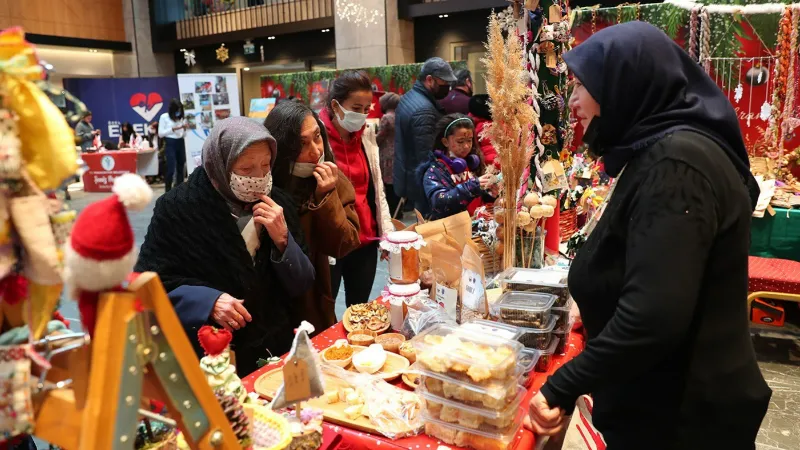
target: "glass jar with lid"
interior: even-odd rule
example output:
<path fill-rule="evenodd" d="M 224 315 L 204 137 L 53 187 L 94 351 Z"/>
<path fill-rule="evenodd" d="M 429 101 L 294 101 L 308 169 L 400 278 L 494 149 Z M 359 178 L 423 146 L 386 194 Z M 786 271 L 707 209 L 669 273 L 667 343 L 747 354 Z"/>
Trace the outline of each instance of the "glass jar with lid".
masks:
<path fill-rule="evenodd" d="M 417 233 L 413 231 L 396 231 L 388 233 L 385 239 L 381 241 L 381 248 L 389 253 L 389 275 L 390 279 L 393 284 L 412 284 L 418 282 L 420 275 L 420 268 L 419 249 L 426 244 L 421 236 Z"/>

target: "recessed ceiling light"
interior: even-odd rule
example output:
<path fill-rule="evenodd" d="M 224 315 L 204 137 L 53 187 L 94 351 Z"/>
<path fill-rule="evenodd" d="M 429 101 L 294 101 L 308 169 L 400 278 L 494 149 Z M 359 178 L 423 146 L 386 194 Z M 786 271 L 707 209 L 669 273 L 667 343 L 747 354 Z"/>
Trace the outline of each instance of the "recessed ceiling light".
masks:
<path fill-rule="evenodd" d="M 268 40 L 274 40 L 277 38 L 274 36 L 270 36 L 269 35 Z"/>
<path fill-rule="evenodd" d="M 448 18 L 450 16 L 448 14 L 444 14 L 443 16 L 444 18 Z"/>
<path fill-rule="evenodd" d="M 248 67 L 244 67 L 243 70 L 246 71 L 250 71 L 250 68 Z"/>
<path fill-rule="evenodd" d="M 188 51 L 184 48 L 180 49 L 180 52 L 184 52 Z"/>
<path fill-rule="evenodd" d="M 323 29 L 322 32 L 325 33 L 330 32 L 330 29 Z"/>

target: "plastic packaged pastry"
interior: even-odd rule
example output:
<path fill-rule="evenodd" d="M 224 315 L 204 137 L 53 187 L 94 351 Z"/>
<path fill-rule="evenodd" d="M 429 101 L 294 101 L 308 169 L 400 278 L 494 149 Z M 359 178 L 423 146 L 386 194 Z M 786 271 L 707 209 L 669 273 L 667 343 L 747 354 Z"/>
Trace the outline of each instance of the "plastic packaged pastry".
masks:
<path fill-rule="evenodd" d="M 438 439 L 449 445 L 460 447 L 468 447 L 477 450 L 507 450 L 513 448 L 514 439 L 520 428 L 524 414 L 520 411 L 517 418 L 507 432 L 500 433 L 471 429 L 457 424 L 445 422 L 432 417 L 423 412 L 423 419 L 425 422 L 425 433 L 430 436 Z"/>
<path fill-rule="evenodd" d="M 569 334 L 573 326 L 573 322 L 569 321 L 562 331 L 553 330 L 553 338 L 558 340 L 554 353 L 558 355 L 564 355 L 566 352 L 566 348 L 569 341 Z"/>
<path fill-rule="evenodd" d="M 490 335 L 499 338 L 513 341 L 518 339 L 522 334 L 522 330 L 518 327 L 511 325 L 488 320 L 478 319 L 473 319 L 461 325 L 461 329 L 477 333 Z"/>
<path fill-rule="evenodd" d="M 518 390 L 519 376 L 505 382 L 491 381 L 478 385 L 473 384 L 449 377 L 443 374 L 422 370 L 415 364 L 411 367 L 411 371 L 417 371 L 420 375 L 420 385 L 425 384 L 426 390 L 437 396 L 458 401 L 473 406 L 494 409 L 502 409 L 514 401 Z"/>
<path fill-rule="evenodd" d="M 551 308 L 557 299 L 555 295 L 535 293 L 510 291 L 502 294 L 500 298 L 491 307 L 492 315 L 504 323 L 520 327 L 531 328 L 543 328 L 547 326 Z"/>
<path fill-rule="evenodd" d="M 544 350 L 548 348 L 553 338 L 553 332 L 557 319 L 555 316 L 551 316 L 548 321 L 546 326 L 540 329 L 532 328 L 521 328 L 522 334 L 518 340 L 527 348 L 531 348 L 540 350 Z"/>
<path fill-rule="evenodd" d="M 566 329 L 568 324 L 570 320 L 570 313 L 572 306 L 573 301 L 570 297 L 566 305 L 558 307 L 552 307 L 550 311 L 551 315 L 556 317 L 557 321 L 555 326 L 554 331 L 558 332 L 562 332 Z"/>
<path fill-rule="evenodd" d="M 422 399 L 428 415 L 439 420 L 450 423 L 456 423 L 467 428 L 497 433 L 507 432 L 509 427 L 513 425 L 526 392 L 525 388 L 519 386 L 514 400 L 502 409 L 490 409 L 472 406 L 459 402 L 440 397 L 429 391 L 424 383 L 416 390 Z"/>
<path fill-rule="evenodd" d="M 496 280 L 500 285 L 504 292 L 514 291 L 519 292 L 528 292 L 549 294 L 556 295 L 557 298 L 553 306 L 560 307 L 566 305 L 570 299 L 569 290 L 567 283 L 567 278 L 568 272 L 564 271 L 517 268 L 509 268 L 497 276 Z"/>
<path fill-rule="evenodd" d="M 444 374 L 471 383 L 481 383 L 492 381 L 508 382 L 516 377 L 516 359 L 522 346 L 519 342 L 498 338 L 448 324 L 441 324 L 426 330 L 411 340 L 417 352 L 417 364 L 428 371 Z"/>
<path fill-rule="evenodd" d="M 543 373 L 547 373 L 552 366 L 555 350 L 558 345 L 559 339 L 554 337 L 549 347 L 545 350 L 536 350 L 539 354 L 539 358 L 535 366 L 535 372 Z"/>
<path fill-rule="evenodd" d="M 539 352 L 533 349 L 529 349 L 525 348 L 520 352 L 517 363 L 520 373 L 519 383 L 526 388 L 530 387 L 530 384 L 533 379 L 533 372 L 540 356 Z"/>

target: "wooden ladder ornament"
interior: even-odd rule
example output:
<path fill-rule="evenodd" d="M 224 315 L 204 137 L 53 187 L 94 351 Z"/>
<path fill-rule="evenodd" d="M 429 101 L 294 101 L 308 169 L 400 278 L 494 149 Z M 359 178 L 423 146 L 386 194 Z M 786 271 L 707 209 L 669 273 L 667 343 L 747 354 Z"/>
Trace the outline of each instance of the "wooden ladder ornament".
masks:
<path fill-rule="evenodd" d="M 90 350 L 87 346 L 57 356 L 51 362 L 53 366 L 47 377 L 50 381 L 75 380 L 68 389 L 54 389 L 35 399 L 36 417 L 35 434 L 40 438 L 68 450 L 129 450 L 133 448 L 139 417 L 138 409 L 149 400 L 157 400 L 166 404 L 168 416 L 176 421 L 190 447 L 195 450 L 242 450 L 233 430 L 199 366 L 199 362 L 156 273 L 147 272 L 140 275 L 131 283 L 126 291 L 105 293 L 100 297 L 97 314 L 97 323 Z"/>

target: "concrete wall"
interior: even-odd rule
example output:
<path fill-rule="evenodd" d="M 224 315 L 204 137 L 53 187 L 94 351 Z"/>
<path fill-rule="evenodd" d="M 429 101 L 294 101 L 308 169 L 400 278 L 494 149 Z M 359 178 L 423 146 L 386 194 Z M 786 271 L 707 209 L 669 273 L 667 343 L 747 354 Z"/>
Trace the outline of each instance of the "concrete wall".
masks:
<path fill-rule="evenodd" d="M 133 49 L 132 53 L 114 53 L 114 71 L 116 77 L 142 77 L 165 76 L 175 74 L 175 67 L 172 53 L 153 53 L 152 46 L 148 0 L 122 0 L 123 14 L 125 29 L 125 40 L 131 43 Z"/>
<path fill-rule="evenodd" d="M 363 25 L 348 21 L 334 10 L 335 26 L 336 54 L 337 69 L 345 69 L 378 66 L 389 64 L 404 64 L 414 62 L 414 23 L 410 21 L 399 20 L 397 0 L 345 0 L 351 4 L 363 8 L 369 17 L 374 10 L 383 15 L 374 23 Z"/>

